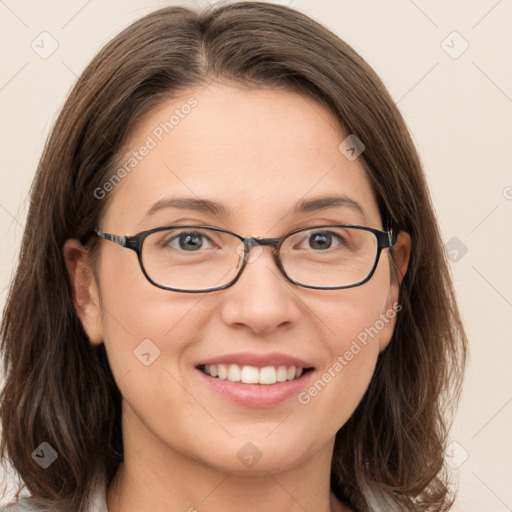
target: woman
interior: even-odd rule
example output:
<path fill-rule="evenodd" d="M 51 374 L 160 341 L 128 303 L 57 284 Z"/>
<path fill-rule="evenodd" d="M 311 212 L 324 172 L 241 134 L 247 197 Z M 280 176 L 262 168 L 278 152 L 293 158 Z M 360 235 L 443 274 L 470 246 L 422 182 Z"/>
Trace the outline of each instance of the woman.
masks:
<path fill-rule="evenodd" d="M 450 419 L 445 414 L 457 403 L 466 351 L 465 338 L 424 174 L 403 119 L 376 74 L 347 44 L 307 16 L 285 6 L 245 1 L 197 12 L 187 8 L 167 7 L 138 20 L 107 44 L 79 78 L 64 106 L 46 146 L 35 179 L 19 264 L 3 316 L 2 335 L 6 381 L 1 400 L 2 459 L 11 463 L 33 498 L 22 498 L 11 510 L 133 510 L 418 511 L 450 509 L 452 499 L 442 458 Z"/>

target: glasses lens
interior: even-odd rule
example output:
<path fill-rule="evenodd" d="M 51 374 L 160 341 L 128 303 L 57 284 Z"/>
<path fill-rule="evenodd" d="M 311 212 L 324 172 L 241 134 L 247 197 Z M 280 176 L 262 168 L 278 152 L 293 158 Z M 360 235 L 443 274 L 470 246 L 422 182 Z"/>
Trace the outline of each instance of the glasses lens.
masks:
<path fill-rule="evenodd" d="M 289 278 L 301 284 L 312 286 L 327 287 L 337 287 L 354 285 L 366 279 L 372 270 L 376 260 L 378 246 L 376 237 L 372 232 L 355 228 L 323 226 L 298 232 L 285 239 L 280 250 L 282 265 Z"/>
<path fill-rule="evenodd" d="M 224 232 L 203 228 L 180 227 L 172 229 L 154 232 L 145 238 L 142 251 L 142 260 L 145 271 L 153 282 L 166 287 L 187 291 L 203 290 L 220 287 L 230 282 L 236 275 L 242 262 L 239 254 L 241 242 L 237 237 Z"/>

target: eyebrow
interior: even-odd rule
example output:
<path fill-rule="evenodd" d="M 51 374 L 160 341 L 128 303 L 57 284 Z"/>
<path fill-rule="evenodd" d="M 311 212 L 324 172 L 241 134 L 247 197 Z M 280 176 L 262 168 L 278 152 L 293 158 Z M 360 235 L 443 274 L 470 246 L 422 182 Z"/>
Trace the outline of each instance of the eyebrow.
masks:
<path fill-rule="evenodd" d="M 200 211 L 217 215 L 226 215 L 230 212 L 220 203 L 211 200 L 186 197 L 178 197 L 176 198 L 165 198 L 158 201 L 152 205 L 145 215 L 145 217 L 151 216 L 159 211 L 172 208 L 193 210 Z M 358 202 L 345 195 L 328 195 L 306 200 L 299 201 L 291 210 L 290 214 L 297 215 L 325 210 L 338 207 L 346 207 L 360 214 L 366 223 L 367 219 L 364 210 Z"/>
<path fill-rule="evenodd" d="M 361 215 L 366 223 L 367 219 L 363 209 L 359 203 L 353 199 L 345 195 L 330 195 L 328 196 L 323 196 L 309 200 L 299 201 L 292 210 L 292 214 L 301 214 L 311 212 L 315 212 L 337 207 L 345 207 L 357 212 Z"/>

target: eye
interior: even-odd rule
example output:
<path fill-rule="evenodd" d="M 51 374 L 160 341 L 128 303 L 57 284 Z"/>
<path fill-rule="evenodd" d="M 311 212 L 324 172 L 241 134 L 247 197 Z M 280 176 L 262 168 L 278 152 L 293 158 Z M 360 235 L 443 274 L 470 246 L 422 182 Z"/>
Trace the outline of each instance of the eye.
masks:
<path fill-rule="evenodd" d="M 165 244 L 165 247 L 191 252 L 197 252 L 198 250 L 212 247 L 212 240 L 206 235 L 197 231 L 183 231 L 169 239 Z"/>
<path fill-rule="evenodd" d="M 302 242 L 307 244 L 306 248 L 301 244 L 300 248 L 307 249 L 323 250 L 330 249 L 338 245 L 344 245 L 347 241 L 340 235 L 331 231 L 317 231 L 308 234 L 307 238 Z"/>

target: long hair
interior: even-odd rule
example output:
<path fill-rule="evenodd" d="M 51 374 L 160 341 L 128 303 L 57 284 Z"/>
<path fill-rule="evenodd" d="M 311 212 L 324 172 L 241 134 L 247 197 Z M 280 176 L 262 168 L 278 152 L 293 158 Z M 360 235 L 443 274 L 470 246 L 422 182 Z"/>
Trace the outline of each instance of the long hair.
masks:
<path fill-rule="evenodd" d="M 380 355 L 368 389 L 350 420 L 337 432 L 331 471 L 331 485 L 338 498 L 358 511 L 448 511 L 453 500 L 443 459 L 453 408 L 457 405 L 467 353 L 466 339 L 437 222 L 420 160 L 401 114 L 375 72 L 349 45 L 311 18 L 289 7 L 260 2 L 241 2 L 210 7 L 200 11 L 182 7 L 166 7 L 141 18 L 120 33 L 97 54 L 74 85 L 47 140 L 31 190 L 29 210 L 18 263 L 7 299 L 0 333 L 5 379 L 0 406 L 2 429 L 0 456 L 13 467 L 20 479 L 17 496 L 26 488 L 37 502 L 61 511 L 83 510 L 96 474 L 104 473 L 109 483 L 123 458 L 120 395 L 109 366 L 103 344 L 92 347 L 76 313 L 62 250 L 65 240 L 79 237 L 98 224 L 113 195 L 101 200 L 95 192 L 115 174 L 121 149 L 140 122 L 164 101 L 191 87 L 218 81 L 254 88 L 269 87 L 299 92 L 327 106 L 347 134 L 355 134 L 366 146 L 361 158 L 383 217 L 389 218 L 395 231 L 402 229 L 412 236 L 412 255 L 400 288 L 399 301 L 402 305 L 389 346 Z M 31 453 L 46 441 L 59 456 L 45 471 L 35 463 Z"/>

